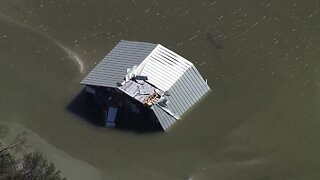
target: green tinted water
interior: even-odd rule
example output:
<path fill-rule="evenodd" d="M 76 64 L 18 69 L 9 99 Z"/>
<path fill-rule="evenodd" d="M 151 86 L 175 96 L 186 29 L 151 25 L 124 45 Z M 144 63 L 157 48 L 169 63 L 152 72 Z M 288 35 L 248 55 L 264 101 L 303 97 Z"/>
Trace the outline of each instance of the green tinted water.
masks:
<path fill-rule="evenodd" d="M 31 138 L 39 138 L 49 144 L 41 149 L 50 152 L 54 161 L 57 157 L 51 154 L 63 153 L 86 164 L 82 169 L 94 168 L 102 179 L 254 179 L 263 180 L 304 179 L 319 180 L 320 150 L 319 136 L 320 118 L 319 110 L 320 104 L 319 88 L 320 84 L 320 2 L 316 0 L 256 1 L 252 0 L 202 1 L 55 1 L 28 0 L 23 2 L 4 0 L 0 2 L 0 53 L 1 57 L 0 74 L 1 89 L 0 116 L 1 121 L 17 124 L 38 135 Z M 154 133 L 142 134 L 107 129 L 99 127 L 68 111 L 66 107 L 81 90 L 79 82 L 121 39 L 160 43 L 192 61 L 207 80 L 213 91 L 167 133 Z M 79 163 L 61 169 L 70 178 L 77 178 L 73 171 Z M 60 158 L 58 164 L 68 164 L 70 159 Z"/>

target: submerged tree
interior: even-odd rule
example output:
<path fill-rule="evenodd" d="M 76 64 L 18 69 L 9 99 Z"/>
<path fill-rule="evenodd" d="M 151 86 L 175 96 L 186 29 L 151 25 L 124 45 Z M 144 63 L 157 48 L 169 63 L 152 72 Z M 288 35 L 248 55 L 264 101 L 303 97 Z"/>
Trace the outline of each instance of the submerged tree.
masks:
<path fill-rule="evenodd" d="M 39 152 L 28 153 L 24 155 L 22 159 L 18 159 L 14 156 L 16 155 L 15 150 L 21 147 L 25 142 L 24 133 L 17 135 L 14 141 L 8 144 L 3 142 L 3 138 L 8 134 L 8 129 L 4 125 L 0 125 L 0 180 L 56 180 L 60 180 L 65 179 L 60 176 L 60 171 L 55 168 L 54 164 L 50 162 Z"/>
<path fill-rule="evenodd" d="M 29 153 L 25 155 L 22 161 L 22 167 L 18 169 L 17 178 L 18 179 L 32 179 L 36 180 L 40 179 L 51 180 L 57 180 L 64 179 L 66 178 L 61 178 L 60 173 L 60 171 L 57 171 L 53 163 L 47 161 L 47 160 L 41 153 L 37 152 L 33 153 Z"/>
<path fill-rule="evenodd" d="M 15 172 L 17 168 L 17 164 L 16 162 L 8 152 L 9 148 L 10 150 L 9 146 L 5 145 L 4 144 L 2 140 L 8 134 L 8 130 L 6 126 L 2 125 L 0 125 L 0 179 L 11 179 L 15 174 Z"/>
<path fill-rule="evenodd" d="M 9 153 L 2 153 L 0 159 L 0 179 L 15 179 L 12 177 L 15 177 L 17 168 L 17 163 L 12 157 Z"/>

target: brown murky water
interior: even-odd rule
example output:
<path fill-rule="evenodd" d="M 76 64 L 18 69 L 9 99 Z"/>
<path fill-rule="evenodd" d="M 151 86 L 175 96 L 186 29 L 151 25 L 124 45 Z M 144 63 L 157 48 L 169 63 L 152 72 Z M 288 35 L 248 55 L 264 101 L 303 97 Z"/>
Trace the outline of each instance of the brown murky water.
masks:
<path fill-rule="evenodd" d="M 265 0 L 167 1 L 162 0 L 146 1 L 137 0 L 127 1 L 83 1 L 1 0 L 0 5 L 0 94 L 0 121 L 11 124 L 12 129 L 27 129 L 30 135 L 30 141 L 43 151 L 62 168 L 62 172 L 71 179 L 185 179 L 290 180 L 318 180 L 320 176 L 318 170 L 320 166 L 320 111 L 320 0 Z M 138 134 L 134 132 L 112 130 L 99 127 L 69 111 L 67 107 L 82 89 L 79 82 L 95 65 L 121 39 L 159 43 L 170 48 L 193 62 L 208 82 L 213 91 L 167 133 L 156 133 Z"/>

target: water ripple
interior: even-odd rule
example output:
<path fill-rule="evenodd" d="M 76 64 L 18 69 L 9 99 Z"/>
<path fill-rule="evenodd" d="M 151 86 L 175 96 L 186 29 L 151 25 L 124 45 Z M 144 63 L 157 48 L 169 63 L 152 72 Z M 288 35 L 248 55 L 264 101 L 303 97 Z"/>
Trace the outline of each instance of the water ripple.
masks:
<path fill-rule="evenodd" d="M 55 44 L 67 54 L 70 59 L 74 62 L 78 69 L 80 73 L 84 73 L 85 69 L 83 60 L 74 52 L 70 49 L 54 38 L 42 31 L 35 28 L 24 23 L 14 19 L 9 16 L 4 14 L 5 13 L 0 12 L 0 18 L 13 24 L 24 28 L 32 32 L 33 32 L 42 36 L 50 41 Z"/>

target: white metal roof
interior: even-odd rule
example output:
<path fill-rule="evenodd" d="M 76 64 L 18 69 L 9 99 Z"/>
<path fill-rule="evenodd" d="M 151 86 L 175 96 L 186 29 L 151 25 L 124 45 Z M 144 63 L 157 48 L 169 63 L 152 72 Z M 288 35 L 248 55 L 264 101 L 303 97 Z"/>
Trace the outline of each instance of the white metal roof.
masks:
<path fill-rule="evenodd" d="M 130 41 L 121 41 L 84 79 L 81 83 L 87 85 L 111 87 L 118 87 L 117 82 L 122 82 L 130 71 L 133 75 L 147 76 L 147 81 L 158 89 L 165 91 L 169 91 L 170 95 L 167 99 L 169 103 L 163 107 L 159 103 L 152 107 L 153 110 L 164 130 L 166 130 L 173 124 L 192 106 L 211 89 L 193 64 L 189 61 L 172 51 L 159 44 L 146 43 Z"/>
<path fill-rule="evenodd" d="M 163 91 L 169 90 L 172 85 L 182 76 L 187 69 L 193 66 L 193 64 L 179 55 L 159 44 L 158 44 L 154 50 L 147 56 L 137 68 L 140 70 L 140 75 L 149 77 L 147 81 Z"/>

